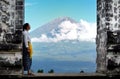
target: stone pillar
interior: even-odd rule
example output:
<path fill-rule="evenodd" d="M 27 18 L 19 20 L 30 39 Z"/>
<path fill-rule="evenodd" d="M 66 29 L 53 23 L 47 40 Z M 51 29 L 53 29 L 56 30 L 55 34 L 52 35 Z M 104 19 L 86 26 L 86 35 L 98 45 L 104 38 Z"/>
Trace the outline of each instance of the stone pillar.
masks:
<path fill-rule="evenodd" d="M 119 47 L 120 41 L 119 42 L 120 38 L 120 34 L 119 36 L 120 32 L 120 0 L 97 0 L 97 34 L 96 39 L 97 49 L 96 47 L 97 53 L 97 60 L 96 58 L 97 66 L 97 72 L 104 73 L 113 73 L 111 74 L 118 73 L 120 70 L 120 50 L 119 52 L 120 45 Z"/>
<path fill-rule="evenodd" d="M 105 20 L 106 12 L 104 8 L 105 8 L 105 0 L 97 0 L 97 34 L 96 38 L 97 50 L 97 60 L 96 58 L 97 66 L 97 72 L 106 72 L 106 60 L 105 62 L 106 58 L 106 52 L 107 54 L 106 47 L 107 38 L 106 31 L 106 27 L 105 23 L 106 25 Z"/>
<path fill-rule="evenodd" d="M 24 0 L 0 0 L 0 76 L 1 74 L 6 75 L 11 74 L 18 75 L 22 74 L 22 28 L 24 21 Z"/>

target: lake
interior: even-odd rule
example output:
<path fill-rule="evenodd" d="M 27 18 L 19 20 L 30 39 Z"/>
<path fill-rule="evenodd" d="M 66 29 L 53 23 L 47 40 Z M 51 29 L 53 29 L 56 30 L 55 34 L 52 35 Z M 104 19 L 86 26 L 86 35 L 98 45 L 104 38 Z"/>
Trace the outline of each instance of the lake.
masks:
<path fill-rule="evenodd" d="M 80 73 L 81 69 L 82 70 L 85 72 L 95 72 L 96 70 L 96 47 L 95 43 L 91 42 L 84 42 L 70 41 L 72 42 L 68 41 L 63 41 L 65 42 L 51 43 L 32 43 L 33 45 L 33 51 L 34 49 L 32 64 L 32 71 L 37 73 L 38 69 L 43 69 L 44 71 L 44 73 L 48 73 L 49 70 L 53 69 L 55 73 Z"/>

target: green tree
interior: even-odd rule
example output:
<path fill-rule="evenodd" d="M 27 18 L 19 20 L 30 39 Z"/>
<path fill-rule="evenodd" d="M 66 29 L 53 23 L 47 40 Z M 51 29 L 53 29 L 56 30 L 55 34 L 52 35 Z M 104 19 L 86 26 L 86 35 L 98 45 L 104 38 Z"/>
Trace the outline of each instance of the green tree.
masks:
<path fill-rule="evenodd" d="M 40 69 L 36 72 L 40 73 L 44 73 L 44 70 L 42 69 Z"/>
<path fill-rule="evenodd" d="M 84 73 L 83 69 L 82 71 L 81 69 L 80 73 Z"/>
<path fill-rule="evenodd" d="M 52 68 L 49 72 L 48 70 L 48 73 L 54 73 L 54 70 Z"/>

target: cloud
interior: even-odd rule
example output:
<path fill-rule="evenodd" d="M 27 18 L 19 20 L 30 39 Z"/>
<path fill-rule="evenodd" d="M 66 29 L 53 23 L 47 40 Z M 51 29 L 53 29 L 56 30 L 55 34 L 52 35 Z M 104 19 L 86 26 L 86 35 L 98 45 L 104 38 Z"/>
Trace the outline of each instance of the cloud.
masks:
<path fill-rule="evenodd" d="M 25 7 L 36 5 L 36 3 L 25 3 Z"/>
<path fill-rule="evenodd" d="M 64 40 L 73 40 L 86 41 L 95 42 L 96 34 L 96 23 L 90 23 L 84 20 L 80 20 L 80 22 L 78 23 L 72 23 L 71 21 L 67 21 L 67 20 L 63 22 L 58 26 L 59 31 L 58 29 L 58 31 L 57 33 L 55 29 L 54 28 L 51 32 L 51 34 L 55 37 L 51 38 L 53 37 L 49 37 L 45 34 L 42 34 L 41 37 L 37 38 L 32 38 L 32 42 L 56 42 Z"/>
<path fill-rule="evenodd" d="M 91 41 L 95 42 L 95 40 L 97 32 L 97 28 L 96 23 L 90 23 L 86 21 L 82 20 L 80 20 L 80 26 L 84 27 L 83 28 L 81 32 L 79 34 L 78 32 L 79 38 L 79 40 L 86 41 Z"/>

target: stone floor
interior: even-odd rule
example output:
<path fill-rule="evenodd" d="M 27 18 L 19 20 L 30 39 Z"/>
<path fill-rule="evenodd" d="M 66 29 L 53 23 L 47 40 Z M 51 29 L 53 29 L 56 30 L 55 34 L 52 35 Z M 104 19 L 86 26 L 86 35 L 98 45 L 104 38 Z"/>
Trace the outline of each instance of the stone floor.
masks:
<path fill-rule="evenodd" d="M 53 78 L 63 78 L 61 79 L 66 78 L 71 78 L 76 79 L 76 78 L 80 79 L 81 78 L 86 78 L 84 79 L 88 78 L 92 78 L 93 79 L 93 78 L 98 79 L 104 79 L 108 78 L 106 79 L 112 78 L 116 77 L 114 78 L 118 77 L 116 78 L 120 77 L 120 75 L 114 76 L 110 76 L 109 74 L 109 76 L 104 74 L 96 73 L 77 73 L 79 74 L 73 73 L 63 73 L 65 74 L 61 73 L 57 74 L 59 73 L 48 73 L 50 74 L 44 73 L 36 73 L 33 75 L 0 75 L 1 78 L 7 78 L 5 77 L 10 78 L 34 78 L 32 79 L 36 78 L 40 79 L 38 78 L 48 78 L 46 77 Z"/>

